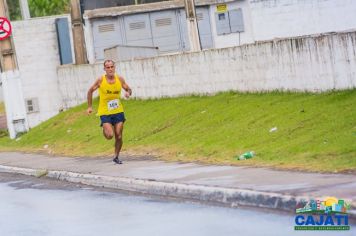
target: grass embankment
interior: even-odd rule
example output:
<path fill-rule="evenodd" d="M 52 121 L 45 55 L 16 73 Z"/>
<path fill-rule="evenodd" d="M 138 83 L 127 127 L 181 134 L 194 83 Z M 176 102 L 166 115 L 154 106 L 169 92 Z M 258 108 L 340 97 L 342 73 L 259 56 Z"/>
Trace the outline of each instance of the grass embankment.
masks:
<path fill-rule="evenodd" d="M 334 92 L 319 94 L 293 93 L 267 93 L 257 94 L 223 93 L 213 96 L 193 96 L 177 98 L 168 98 L 156 100 L 130 100 L 124 102 L 127 121 L 125 125 L 124 136 L 124 150 L 129 153 L 142 154 L 150 153 L 158 156 L 162 159 L 176 161 L 197 161 L 206 163 L 269 166 L 280 168 L 309 170 L 314 171 L 356 171 L 356 90 Z M 44 151 L 56 154 L 75 156 L 96 156 L 111 155 L 113 151 L 113 142 L 105 140 L 102 136 L 98 117 L 85 115 L 86 105 L 84 104 L 60 114 L 36 127 L 16 141 L 5 138 L 0 139 L 0 150 Z M 254 158 L 243 161 L 237 161 L 234 156 L 253 149 L 257 153 Z M 269 132 L 272 127 L 277 127 L 277 131 Z M 43 145 L 49 145 L 46 150 Z"/>

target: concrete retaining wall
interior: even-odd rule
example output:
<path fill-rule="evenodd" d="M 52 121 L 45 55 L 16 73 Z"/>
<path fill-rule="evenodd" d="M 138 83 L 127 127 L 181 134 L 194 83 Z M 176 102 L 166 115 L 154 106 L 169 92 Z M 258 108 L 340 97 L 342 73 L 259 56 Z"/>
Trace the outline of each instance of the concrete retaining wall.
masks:
<path fill-rule="evenodd" d="M 356 87 L 356 32 L 344 32 L 346 33 L 331 34 L 320 36 L 286 39 L 275 41 L 269 41 L 229 48 L 210 50 L 196 53 L 172 55 L 146 59 L 121 62 L 118 66 L 118 72 L 125 77 L 129 85 L 133 88 L 135 97 L 144 98 L 182 95 L 195 93 L 196 94 L 213 93 L 230 90 L 245 91 L 260 91 L 283 90 L 320 92 L 335 89 L 344 89 Z M 71 66 L 60 67 L 58 70 L 59 86 L 65 108 L 70 107 L 86 101 L 86 90 L 103 71 L 103 64 L 95 65 Z"/>

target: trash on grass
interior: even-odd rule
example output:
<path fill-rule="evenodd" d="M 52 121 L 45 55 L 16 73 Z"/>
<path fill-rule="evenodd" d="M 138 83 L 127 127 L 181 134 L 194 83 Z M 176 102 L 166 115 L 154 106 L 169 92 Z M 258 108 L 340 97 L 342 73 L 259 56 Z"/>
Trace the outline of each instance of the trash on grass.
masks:
<path fill-rule="evenodd" d="M 249 151 L 247 152 L 246 152 L 241 155 L 236 157 L 237 160 L 244 160 L 252 158 L 254 155 L 255 157 L 255 152 L 253 151 Z"/>
<path fill-rule="evenodd" d="M 270 133 L 273 132 L 277 131 L 279 129 L 276 127 L 274 127 L 269 130 Z"/>

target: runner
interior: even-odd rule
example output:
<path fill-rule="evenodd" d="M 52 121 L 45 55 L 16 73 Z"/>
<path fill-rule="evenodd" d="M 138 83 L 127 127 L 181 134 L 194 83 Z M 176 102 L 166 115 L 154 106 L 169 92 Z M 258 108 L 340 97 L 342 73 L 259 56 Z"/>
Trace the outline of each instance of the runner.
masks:
<path fill-rule="evenodd" d="M 122 136 L 123 129 L 125 118 L 123 107 L 120 101 L 121 89 L 122 88 L 126 91 L 125 96 L 127 98 L 131 97 L 132 92 L 131 88 L 128 86 L 123 77 L 116 74 L 115 69 L 115 65 L 114 61 L 110 60 L 106 60 L 104 63 L 104 69 L 106 73 L 96 80 L 94 84 L 89 88 L 87 95 L 87 100 L 88 104 L 87 113 L 88 115 L 92 113 L 92 98 L 93 92 L 99 89 L 99 98 L 98 115 L 100 116 L 101 124 L 103 128 L 103 134 L 105 138 L 109 140 L 115 137 L 115 155 L 113 161 L 117 164 L 122 164 L 122 162 L 119 158 L 120 151 L 123 143 Z"/>

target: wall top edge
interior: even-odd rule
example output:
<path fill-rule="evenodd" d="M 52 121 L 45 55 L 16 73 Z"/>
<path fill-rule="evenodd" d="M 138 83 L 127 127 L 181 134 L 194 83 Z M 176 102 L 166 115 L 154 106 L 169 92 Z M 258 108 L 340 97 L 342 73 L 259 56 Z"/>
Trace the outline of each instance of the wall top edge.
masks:
<path fill-rule="evenodd" d="M 46 20 L 50 20 L 60 18 L 66 18 L 70 19 L 70 14 L 61 14 L 57 15 L 47 16 L 38 17 L 34 17 L 24 20 L 14 20 L 10 22 L 13 24 L 27 22 L 39 21 Z"/>
<path fill-rule="evenodd" d="M 204 50 L 195 52 L 180 52 L 162 55 L 146 58 L 137 58 L 133 60 L 128 60 L 118 61 L 117 64 L 119 65 L 123 63 L 129 63 L 133 61 L 143 61 L 156 60 L 164 58 L 171 58 L 190 55 L 197 55 L 203 53 L 210 53 L 216 51 L 232 50 L 237 49 L 242 49 L 250 47 L 255 45 L 270 44 L 277 44 L 290 41 L 297 40 L 314 40 L 327 39 L 328 37 L 332 37 L 336 35 L 343 37 L 347 35 L 356 38 L 356 28 L 348 30 L 335 32 L 329 32 L 318 34 L 307 35 L 295 37 L 276 38 L 274 39 L 257 41 L 253 43 L 230 47 L 209 49 Z M 60 71 L 67 68 L 71 68 L 76 65 L 71 64 L 69 65 L 63 65 L 58 67 L 57 70 Z M 98 65 L 102 66 L 103 60 L 94 62 L 93 64 L 84 64 L 79 66 L 85 66 Z"/>

